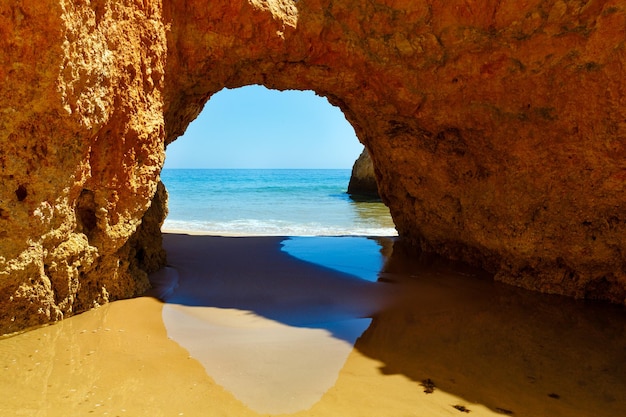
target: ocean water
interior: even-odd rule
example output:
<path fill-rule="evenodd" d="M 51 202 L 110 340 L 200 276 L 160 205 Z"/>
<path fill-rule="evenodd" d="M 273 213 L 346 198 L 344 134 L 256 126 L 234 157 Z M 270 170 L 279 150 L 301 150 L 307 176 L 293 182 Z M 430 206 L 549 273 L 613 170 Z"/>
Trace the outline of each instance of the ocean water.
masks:
<path fill-rule="evenodd" d="M 197 231 L 218 235 L 271 236 L 395 236 L 397 233 L 387 207 L 382 202 L 355 202 L 346 193 L 351 171 L 346 169 L 166 169 L 160 174 L 169 194 L 169 213 L 163 227 L 166 230 Z"/>

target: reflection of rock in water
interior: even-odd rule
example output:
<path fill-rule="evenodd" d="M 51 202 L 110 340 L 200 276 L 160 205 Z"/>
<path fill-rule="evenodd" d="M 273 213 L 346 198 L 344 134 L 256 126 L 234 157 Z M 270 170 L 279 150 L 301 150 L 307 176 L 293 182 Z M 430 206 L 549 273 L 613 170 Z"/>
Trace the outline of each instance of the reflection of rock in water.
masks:
<path fill-rule="evenodd" d="M 406 259 L 399 249 L 387 262 L 383 280 L 394 282 L 403 298 L 386 310 L 378 314 L 356 345 L 361 352 L 384 363 L 383 372 L 387 374 L 402 374 L 422 385 L 418 389 L 425 389 L 424 381 L 436 383 L 437 389 L 486 406 L 497 413 L 527 416 L 539 407 L 551 416 L 626 415 L 626 403 L 622 400 L 626 388 L 626 313 L 620 308 L 571 300 L 562 297 L 541 295 L 506 286 L 481 277 L 479 273 L 466 269 L 453 269 L 434 258 Z"/>
<path fill-rule="evenodd" d="M 393 252 L 393 249 L 396 238 L 386 237 L 369 237 L 367 238 L 377 242 L 380 247 L 380 252 L 384 260 L 385 265 L 390 258 Z"/>

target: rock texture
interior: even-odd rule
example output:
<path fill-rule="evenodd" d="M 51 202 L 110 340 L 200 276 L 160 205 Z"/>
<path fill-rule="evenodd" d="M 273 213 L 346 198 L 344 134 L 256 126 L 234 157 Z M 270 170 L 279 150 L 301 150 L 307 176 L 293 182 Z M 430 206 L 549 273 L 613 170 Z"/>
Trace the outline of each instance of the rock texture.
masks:
<path fill-rule="evenodd" d="M 312 89 L 340 107 L 371 154 L 381 196 L 389 206 L 401 237 L 412 246 L 483 266 L 503 281 L 540 291 L 626 302 L 625 256 L 626 96 L 625 5 L 619 0 L 442 1 L 438 0 L 220 0 L 208 3 L 204 0 L 25 0 L 0 4 L 0 177 L 0 333 L 57 319 L 111 299 L 132 296 L 147 287 L 140 257 L 158 253 L 158 236 L 145 244 L 132 240 L 155 194 L 165 145 L 178 137 L 217 90 L 258 83 L 274 89 Z M 152 228 L 160 222 L 151 216 Z"/>
<path fill-rule="evenodd" d="M 477 1 L 345 1 L 233 2 L 224 7 L 206 8 L 203 2 L 188 1 L 186 9 L 171 7 L 172 27 L 179 28 L 169 39 L 168 67 L 175 68 L 177 76 L 166 83 L 166 133 L 171 141 L 200 110 L 203 102 L 221 88 L 255 83 L 278 89 L 313 89 L 341 108 L 370 153 L 378 174 L 380 195 L 389 206 L 401 236 L 416 247 L 480 265 L 494 273 L 499 280 L 535 290 L 624 302 L 626 298 L 626 277 L 624 273 L 626 217 L 624 199 L 626 116 L 625 7 L 621 1 L 533 1 L 525 2 Z"/>
<path fill-rule="evenodd" d="M 107 1 L 26 0 L 0 3 L 0 179 L 0 334 L 56 320 L 114 299 L 130 297 L 148 288 L 147 276 L 135 259 L 139 245 L 128 241 L 139 226 L 157 188 L 158 173 L 164 157 L 163 84 L 166 47 L 165 28 L 159 1 Z"/>
<path fill-rule="evenodd" d="M 375 171 L 373 163 L 366 148 L 365 148 L 353 165 L 351 176 L 348 186 L 347 192 L 353 199 L 380 199 L 379 195 Z"/>

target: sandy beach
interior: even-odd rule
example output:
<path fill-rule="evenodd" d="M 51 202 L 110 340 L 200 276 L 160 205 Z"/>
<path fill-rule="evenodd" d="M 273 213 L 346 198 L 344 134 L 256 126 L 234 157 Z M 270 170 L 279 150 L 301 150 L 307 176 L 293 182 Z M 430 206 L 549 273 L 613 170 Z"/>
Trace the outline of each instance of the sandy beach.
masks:
<path fill-rule="evenodd" d="M 341 257 L 327 255 L 330 241 L 315 237 L 302 243 L 297 254 L 284 251 L 282 237 L 223 237 L 170 233 L 165 235 L 169 266 L 152 277 L 157 287 L 150 295 L 112 303 L 61 322 L 0 340 L 0 416 L 248 416 L 271 415 L 318 416 L 460 416 L 617 416 L 626 415 L 626 315 L 623 308 L 532 293 L 493 282 L 478 272 L 433 259 L 411 259 L 390 250 L 393 241 L 372 239 L 372 253 L 354 250 Z M 386 264 L 378 282 L 367 281 L 345 271 L 362 263 L 360 258 L 382 256 Z"/>

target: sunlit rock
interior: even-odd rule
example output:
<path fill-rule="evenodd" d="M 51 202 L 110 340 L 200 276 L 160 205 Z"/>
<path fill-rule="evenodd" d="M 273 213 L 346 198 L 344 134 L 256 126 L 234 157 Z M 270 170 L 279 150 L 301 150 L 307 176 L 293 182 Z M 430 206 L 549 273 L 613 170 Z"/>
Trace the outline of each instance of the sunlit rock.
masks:
<path fill-rule="evenodd" d="M 55 320 L 109 300 L 137 295 L 148 286 L 137 254 L 157 252 L 158 238 L 138 252 L 139 243 L 129 244 L 155 194 L 165 146 L 182 134 L 212 94 L 225 87 L 261 84 L 274 89 L 312 89 L 340 107 L 369 151 L 376 171 L 380 196 L 388 204 L 402 238 L 412 246 L 482 266 L 503 281 L 536 290 L 624 303 L 626 296 L 623 249 L 626 237 L 625 190 L 626 85 L 625 8 L 621 1 L 547 1 L 516 2 L 312 0 L 158 1 L 133 2 L 60 0 L 27 0 L 0 4 L 0 146 L 0 334 Z"/>
<path fill-rule="evenodd" d="M 127 243 L 139 225 L 156 191 L 158 175 L 164 156 L 163 88 L 166 51 L 165 23 L 159 1 L 127 2 L 108 1 L 88 2 L 64 0 L 28 0 L 0 3 L 0 184 L 0 334 L 56 320 L 118 298 L 127 298 L 142 292 L 149 286 L 146 273 L 136 273 L 134 252 Z"/>

